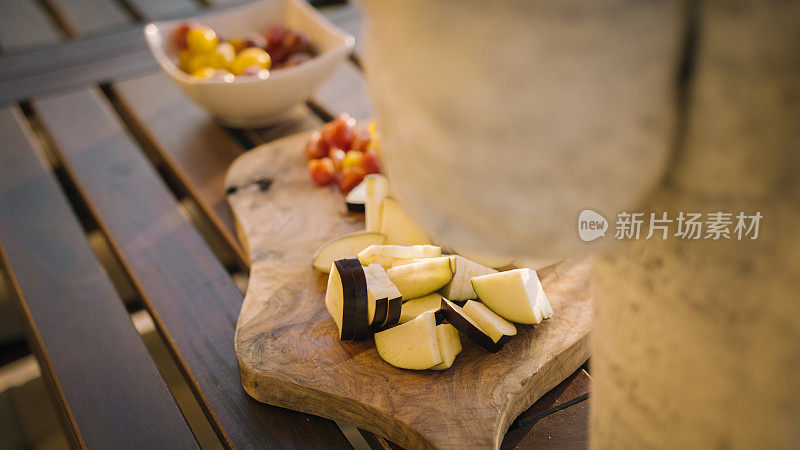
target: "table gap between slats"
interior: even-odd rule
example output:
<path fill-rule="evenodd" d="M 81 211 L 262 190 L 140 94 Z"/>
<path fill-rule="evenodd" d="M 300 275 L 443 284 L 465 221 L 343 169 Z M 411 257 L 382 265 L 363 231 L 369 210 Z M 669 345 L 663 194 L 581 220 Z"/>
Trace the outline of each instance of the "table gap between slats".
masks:
<path fill-rule="evenodd" d="M 85 91 L 35 102 L 35 107 L 54 139 L 68 172 L 92 208 L 93 213 L 124 262 L 158 327 L 169 343 L 221 439 L 228 446 L 255 441 L 264 446 L 293 442 L 302 442 L 346 448 L 347 442 L 331 421 L 295 412 L 257 404 L 244 393 L 238 380 L 235 357 L 230 347 L 241 298 L 225 272 L 193 227 L 177 213 L 174 200 L 126 132 L 111 107 L 97 91 Z M 118 173 L 114 179 L 102 176 L 109 171 Z"/>

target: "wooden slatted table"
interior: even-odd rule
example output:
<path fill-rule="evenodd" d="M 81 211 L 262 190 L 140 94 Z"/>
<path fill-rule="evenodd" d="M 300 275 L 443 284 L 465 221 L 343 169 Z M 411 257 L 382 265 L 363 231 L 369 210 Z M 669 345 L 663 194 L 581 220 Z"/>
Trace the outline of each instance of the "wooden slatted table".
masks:
<path fill-rule="evenodd" d="M 237 238 L 222 181 L 228 166 L 238 155 L 259 144 L 315 127 L 345 111 L 362 120 L 373 115 L 356 54 L 310 99 L 305 114 L 293 121 L 265 129 L 238 131 L 222 128 L 159 73 L 141 37 L 140 21 L 198 13 L 210 7 L 224 7 L 237 1 L 69 0 L 8 0 L 0 4 L 0 216 L 0 258 L 28 324 L 30 346 L 37 355 L 62 416 L 67 435 L 76 447 L 194 447 L 198 444 L 134 327 L 116 289 L 87 240 L 87 234 L 99 230 L 106 238 L 185 377 L 221 444 L 226 447 L 289 448 L 397 447 L 377 436 L 328 420 L 257 403 L 241 390 L 233 347 L 233 336 L 242 296 L 234 281 L 247 273 L 247 258 Z M 502 447 L 586 447 L 590 377 L 582 368 L 526 411 L 508 433 Z M 357 36 L 357 53 L 360 48 L 361 13 L 355 6 L 347 4 L 321 8 L 331 20 Z M 199 213 L 188 217 L 186 204 Z"/>

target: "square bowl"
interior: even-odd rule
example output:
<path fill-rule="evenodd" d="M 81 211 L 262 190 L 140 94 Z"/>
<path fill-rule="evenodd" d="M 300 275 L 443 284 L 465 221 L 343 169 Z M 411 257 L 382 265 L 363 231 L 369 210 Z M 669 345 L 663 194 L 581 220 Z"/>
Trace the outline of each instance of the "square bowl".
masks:
<path fill-rule="evenodd" d="M 313 58 L 298 65 L 270 71 L 267 79 L 254 76 L 223 79 L 200 79 L 183 72 L 177 65 L 179 51 L 170 38 L 172 31 L 185 20 L 161 21 L 147 24 L 143 30 L 149 47 L 159 65 L 180 89 L 224 124 L 232 127 L 243 128 L 266 126 L 286 119 L 298 112 L 299 106 L 315 92 L 320 85 L 330 77 L 340 63 L 351 53 L 354 46 L 354 38 L 333 25 L 312 7 L 301 0 L 262 0 L 242 6 L 198 16 L 192 20 L 210 27 L 220 35 L 230 37 L 263 30 L 272 24 L 281 23 L 292 29 L 305 32 L 318 52 Z"/>

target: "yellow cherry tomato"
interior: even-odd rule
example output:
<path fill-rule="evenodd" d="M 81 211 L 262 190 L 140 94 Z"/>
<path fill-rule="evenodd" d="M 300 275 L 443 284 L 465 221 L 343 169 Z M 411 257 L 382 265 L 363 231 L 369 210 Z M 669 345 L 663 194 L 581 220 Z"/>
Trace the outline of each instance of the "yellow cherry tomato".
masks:
<path fill-rule="evenodd" d="M 186 71 L 189 63 L 189 61 L 193 55 L 192 53 L 187 50 L 182 50 L 179 54 L 179 61 L 178 65 L 180 69 Z"/>
<path fill-rule="evenodd" d="M 184 62 L 181 63 L 181 69 L 187 73 L 192 74 L 197 71 L 207 66 L 212 66 L 209 56 L 210 55 L 202 54 L 189 53 L 186 57 Z"/>
<path fill-rule="evenodd" d="M 192 76 L 201 79 L 208 79 L 212 77 L 216 74 L 217 70 L 215 68 L 206 66 L 197 70 L 192 72 Z"/>
<path fill-rule="evenodd" d="M 230 43 L 236 52 L 238 52 L 246 48 L 247 48 L 247 44 L 245 40 L 242 38 L 237 36 L 230 39 Z"/>
<path fill-rule="evenodd" d="M 215 32 L 210 28 L 202 26 L 198 26 L 189 30 L 186 37 L 187 45 L 188 50 L 195 53 L 209 53 L 214 51 L 218 44 L 218 39 Z"/>
<path fill-rule="evenodd" d="M 346 152 L 346 153 L 344 158 L 342 162 L 342 168 L 354 167 L 358 167 L 361 165 L 364 155 L 361 151 L 355 150 L 350 150 Z"/>
<path fill-rule="evenodd" d="M 235 75 L 239 75 L 246 69 L 251 66 L 256 66 L 265 69 L 271 69 L 271 59 L 269 55 L 265 50 L 259 48 L 251 47 L 243 50 L 238 54 L 230 66 L 230 71 Z"/>
<path fill-rule="evenodd" d="M 235 59 L 236 57 L 234 48 L 231 44 L 226 42 L 218 45 L 212 56 L 212 66 L 219 69 L 223 69 L 227 70 Z"/>

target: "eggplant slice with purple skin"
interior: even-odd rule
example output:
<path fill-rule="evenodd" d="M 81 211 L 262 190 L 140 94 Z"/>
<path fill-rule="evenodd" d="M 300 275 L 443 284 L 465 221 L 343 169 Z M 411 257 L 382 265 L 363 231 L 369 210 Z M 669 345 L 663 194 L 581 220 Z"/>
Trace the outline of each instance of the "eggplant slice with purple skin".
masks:
<path fill-rule="evenodd" d="M 342 340 L 361 340 L 366 339 L 369 335 L 369 329 L 367 305 L 366 282 L 363 269 L 357 259 L 353 258 L 336 260 L 335 264 L 342 279 L 343 291 L 343 315 Z M 347 330 L 350 333 L 345 333 L 345 324 L 349 324 Z M 349 321 L 344 321 L 346 317 Z"/>
<path fill-rule="evenodd" d="M 352 340 L 354 337 L 356 313 L 354 300 L 355 296 L 355 286 L 353 277 L 350 268 L 350 264 L 346 262 L 348 260 L 338 260 L 333 263 L 340 278 L 342 287 L 342 308 L 341 329 L 340 340 Z"/>
<path fill-rule="evenodd" d="M 384 329 L 397 325 L 399 321 L 401 316 L 402 304 L 403 304 L 402 297 L 390 300 L 388 307 L 387 317 L 386 321 L 383 325 Z"/>
<path fill-rule="evenodd" d="M 379 331 L 387 321 L 388 316 L 389 302 L 389 298 L 383 298 L 379 299 L 376 299 L 375 311 L 372 323 L 370 325 L 370 330 L 374 332 Z"/>
<path fill-rule="evenodd" d="M 350 272 L 352 276 L 355 289 L 355 293 L 354 297 L 355 307 L 354 340 L 358 341 L 367 339 L 370 335 L 370 325 L 368 317 L 368 307 L 367 284 L 363 268 L 357 258 L 350 258 L 345 260 L 350 267 Z"/>
<path fill-rule="evenodd" d="M 490 352 L 495 353 L 501 350 L 511 336 L 505 335 L 495 342 L 467 315 L 463 312 L 462 308 L 445 298 L 442 299 L 441 313 L 447 321 L 451 324 L 460 332 L 466 336 L 472 341 L 479 345 Z"/>

